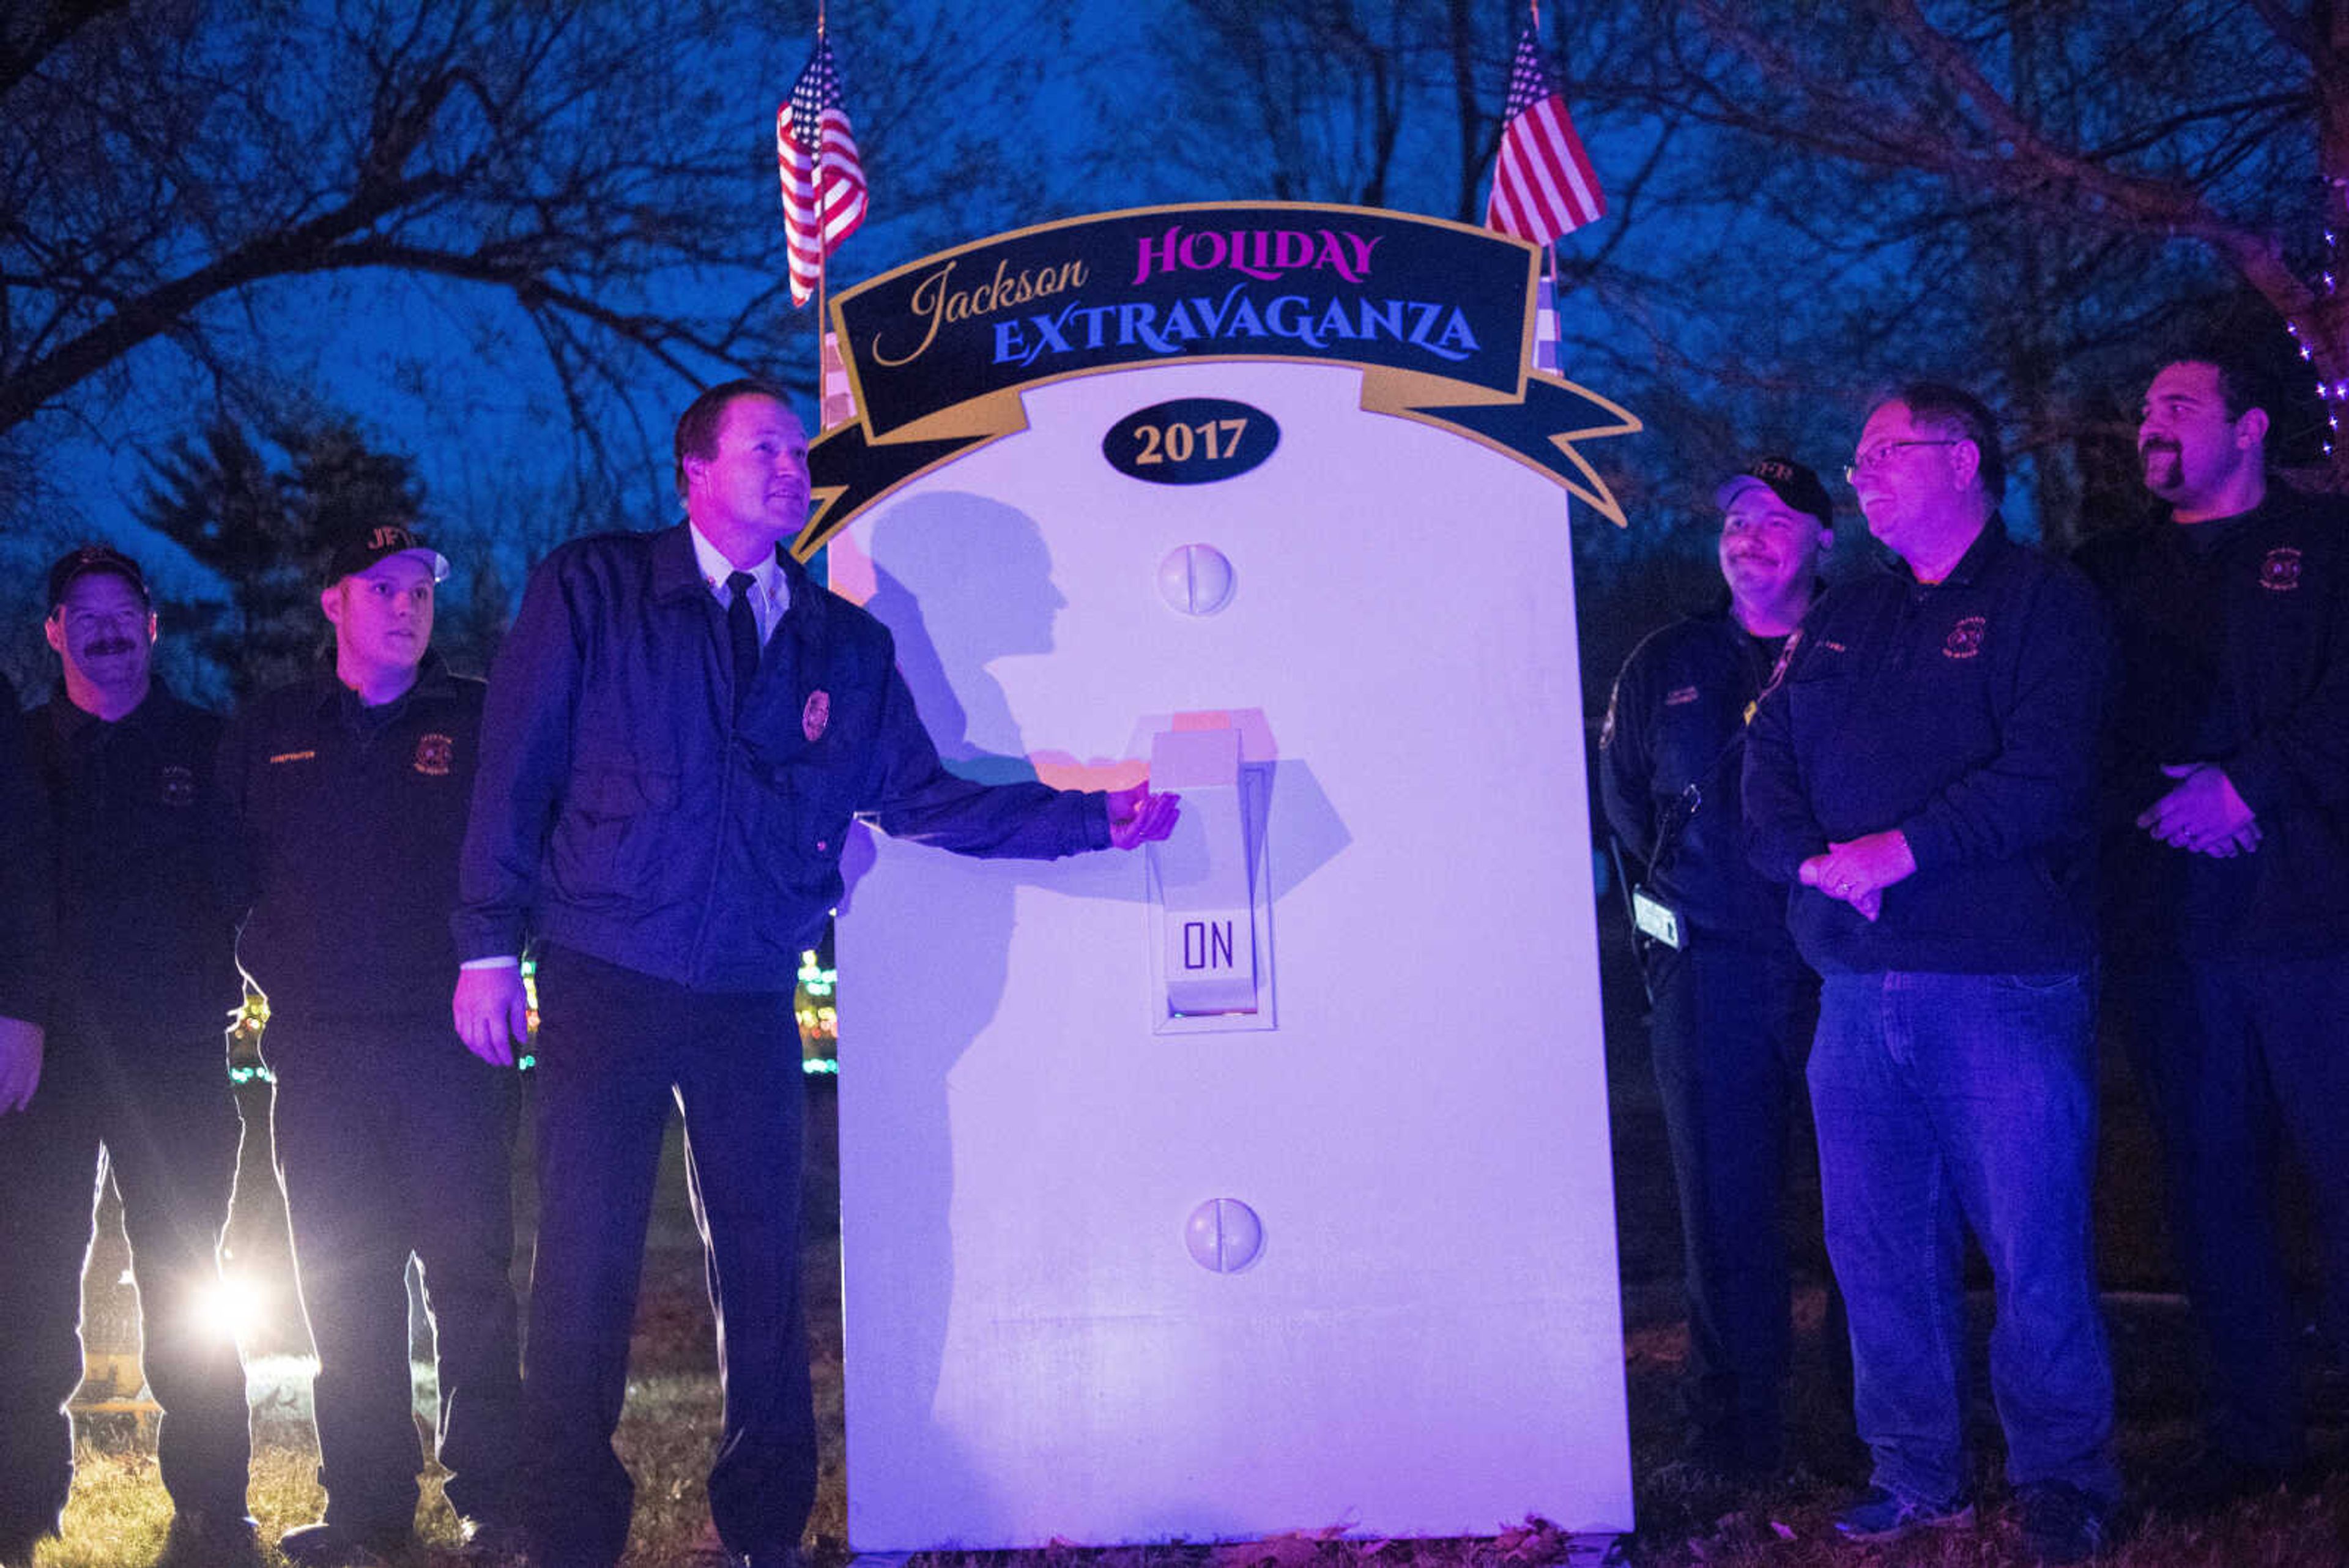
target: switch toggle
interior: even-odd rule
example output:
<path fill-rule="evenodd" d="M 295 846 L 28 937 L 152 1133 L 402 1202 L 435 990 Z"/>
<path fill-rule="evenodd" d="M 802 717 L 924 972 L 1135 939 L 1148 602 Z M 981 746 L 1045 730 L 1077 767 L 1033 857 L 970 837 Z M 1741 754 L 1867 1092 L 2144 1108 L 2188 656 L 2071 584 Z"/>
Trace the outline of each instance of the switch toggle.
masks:
<path fill-rule="evenodd" d="M 1151 847 L 1156 888 L 1163 913 L 1159 972 L 1163 978 L 1164 1014 L 1180 1015 L 1252 1013 L 1257 1009 L 1257 948 L 1251 881 L 1252 857 L 1241 765 L 1241 734 L 1237 729 L 1161 732 L 1154 740 L 1150 770 L 1151 788 L 1181 795 L 1182 814 L 1170 838 Z"/>

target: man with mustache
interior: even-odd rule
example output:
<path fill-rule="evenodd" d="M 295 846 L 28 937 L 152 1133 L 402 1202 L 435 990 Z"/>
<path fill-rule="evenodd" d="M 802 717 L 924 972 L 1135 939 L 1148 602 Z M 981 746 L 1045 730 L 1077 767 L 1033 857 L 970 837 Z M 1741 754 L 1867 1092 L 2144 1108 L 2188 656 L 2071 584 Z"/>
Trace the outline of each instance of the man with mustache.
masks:
<path fill-rule="evenodd" d="M 1913 382 L 1869 412 L 1848 471 L 1869 529 L 1899 562 L 1829 589 L 1807 616 L 1749 726 L 1744 789 L 1754 864 L 1766 875 L 1795 884 L 1787 914 L 1798 949 L 1822 976 L 1819 1025 L 1806 1069 L 1817 1135 L 1827 1248 L 1848 1309 L 1857 1430 L 1873 1456 L 1871 1486 L 1836 1517 L 1845 1537 L 1869 1539 L 1970 1522 L 1962 1237 L 1970 1227 L 1991 1265 L 1997 1300 L 1990 1368 L 2026 1544 L 2040 1562 L 2082 1562 L 2104 1545 L 2120 1488 L 2111 1452 L 2113 1391 L 2091 1252 L 2090 1195 L 2095 1125 L 2091 875 L 2095 749 L 2110 658 L 2095 590 L 2076 571 L 2009 538 L 1999 514 L 2004 472 L 1994 421 L 1982 402 L 1954 387 Z"/>
<path fill-rule="evenodd" d="M 407 1263 L 417 1259 L 434 1331 L 439 1414 L 433 1450 L 448 1471 L 444 1490 L 475 1562 L 521 1553 L 518 1305 L 512 1287 L 511 1152 L 520 1097 L 516 1073 L 475 1059 L 451 1032 L 444 1003 L 459 961 L 448 924 L 478 752 L 483 683 L 453 675 L 430 648 L 436 593 L 449 563 L 406 525 L 389 521 L 365 529 L 336 547 L 320 602 L 336 640 L 331 667 L 245 704 L 222 745 L 221 786 L 232 827 L 231 888 L 244 919 L 238 958 L 270 1005 L 263 1046 L 274 1075 L 273 1128 L 304 1302 L 320 1364 L 312 1394 L 326 1514 L 281 1536 L 278 1548 L 298 1568 L 381 1563 L 408 1548 L 419 1499 L 419 1453 L 410 1381 Z"/>
<path fill-rule="evenodd" d="M 1813 470 L 1781 457 L 1763 457 L 1721 486 L 1714 500 L 1723 512 L 1717 553 L 1727 590 L 1713 606 L 1649 636 L 1632 653 L 1614 684 L 1600 740 L 1599 787 L 1608 822 L 1642 873 L 1633 907 L 1643 932 L 1654 1068 L 1672 1156 L 1682 1231 L 1691 1348 L 1683 1395 L 1686 1460 L 1699 1474 L 1749 1480 L 1774 1473 L 1784 1459 L 1783 1398 L 1792 1342 L 1786 1241 L 1780 1219 L 1789 1116 L 1816 988 L 1785 928 L 1785 886 L 1765 879 L 1747 864 L 1738 785 L 1746 714 L 1816 591 L 1819 556 L 1833 543 L 1831 500 Z"/>
<path fill-rule="evenodd" d="M 29 717 L 29 737 L 55 822 L 57 930 L 53 1014 L 29 1103 L 0 1117 L 0 1563 L 28 1564 L 36 1538 L 56 1532 L 72 1483 L 74 1435 L 64 1407 L 84 1372 L 78 1330 L 83 1263 L 91 1240 L 93 1184 L 111 1179 L 119 1196 L 138 1285 L 147 1383 L 164 1411 L 157 1439 L 161 1478 L 174 1505 L 169 1554 L 192 1563 L 254 1559 L 255 1527 L 244 1510 L 250 1450 L 243 1372 L 233 1330 L 207 1312 L 237 1165 L 242 1127 L 227 1075 L 222 1025 L 241 995 L 231 956 L 233 929 L 211 877 L 219 812 L 212 781 L 220 720 L 172 696 L 150 668 L 157 624 L 143 572 L 129 556 L 90 544 L 67 553 L 51 567 L 45 635 L 62 666 L 57 693 Z"/>
<path fill-rule="evenodd" d="M 725 1417 L 709 1501 L 727 1561 L 757 1568 L 792 1562 L 816 1491 L 815 1433 L 798 1275 L 804 1083 L 792 997 L 797 966 L 843 891 L 839 857 L 854 818 L 963 854 L 1041 858 L 1163 838 L 1174 826 L 1174 796 L 970 784 L 942 769 L 877 619 L 816 585 L 785 549 L 808 516 L 808 438 L 779 387 L 746 379 L 704 391 L 678 421 L 676 481 L 687 520 L 655 535 L 606 535 L 562 545 L 534 570 L 492 673 L 455 929 L 466 964 L 452 1002 L 459 1034 L 486 1061 L 509 1063 L 529 1022 L 516 960 L 527 934 L 540 941 L 533 1104 L 540 1214 L 527 1337 L 526 1446 L 534 1468 L 532 1562 L 539 1568 L 610 1568 L 626 1543 L 634 1488 L 610 1441 L 625 1404 L 629 1339 L 652 1190 L 669 1106 L 681 1108 L 719 1340 Z"/>
<path fill-rule="evenodd" d="M 2272 1490 L 2302 1463 L 2300 1327 L 2280 1249 L 2274 1202 L 2280 1149 L 2288 1143 L 2306 1176 L 2319 1225 L 2327 1328 L 2336 1347 L 2349 1342 L 2349 1056 L 2340 1034 L 2349 1010 L 2349 516 L 2336 499 L 2301 495 L 2268 472 L 2274 389 L 2232 348 L 2197 349 L 2161 367 L 2146 392 L 2137 441 L 2147 488 L 2165 505 L 2166 518 L 2090 541 L 2079 560 L 2108 597 L 2119 637 L 2123 677 L 2106 772 L 2108 940 L 2116 960 L 2109 993 L 2133 1023 L 2128 1036 L 2164 1147 L 2173 1236 L 2200 1332 L 2207 1450 L 2180 1480 L 2205 1501 Z"/>

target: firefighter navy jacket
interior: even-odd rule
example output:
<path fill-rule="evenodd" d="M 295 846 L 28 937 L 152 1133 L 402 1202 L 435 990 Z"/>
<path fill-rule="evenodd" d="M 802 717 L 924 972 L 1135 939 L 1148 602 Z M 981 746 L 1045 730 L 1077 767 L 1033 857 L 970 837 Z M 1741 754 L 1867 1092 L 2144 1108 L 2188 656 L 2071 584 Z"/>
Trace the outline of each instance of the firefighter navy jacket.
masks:
<path fill-rule="evenodd" d="M 448 921 L 455 905 L 458 857 L 476 767 L 483 683 L 450 675 L 436 655 L 428 655 L 413 688 L 392 702 L 367 710 L 330 670 L 251 701 L 233 721 L 222 748 L 220 784 L 230 819 L 232 856 L 224 879 L 238 905 L 250 907 L 237 946 L 241 965 L 268 997 L 273 1015 L 318 1019 L 411 1020 L 444 1030 L 458 963 Z"/>
<path fill-rule="evenodd" d="M 799 563 L 780 555 L 791 592 L 737 722 L 724 611 L 700 577 L 686 524 L 654 534 L 601 535 L 562 545 L 535 570 L 492 672 L 454 929 L 462 958 L 519 953 L 527 933 L 626 968 L 708 992 L 789 991 L 800 961 L 843 890 L 839 858 L 853 817 L 867 815 L 887 833 L 970 855 L 1050 858 L 1109 844 L 1106 796 L 1027 783 L 984 786 L 947 774 L 916 716 L 886 628 L 864 610 L 817 587 Z"/>
<path fill-rule="evenodd" d="M 2093 803 L 2099 727 L 2111 661 L 2106 623 L 2093 587 L 2076 569 L 2009 539 L 1995 515 L 1943 582 L 1924 585 L 1898 564 L 1829 589 L 1792 638 L 1748 732 L 1744 783 L 1752 855 L 1764 875 L 1794 882 L 1801 862 L 1836 843 L 1897 827 L 1904 835 L 1919 869 L 1883 892 L 1879 920 L 1870 924 L 1847 904 L 1799 884 L 1790 891 L 1789 922 L 1801 952 L 1821 972 L 2049 973 L 2081 969 L 2095 959 Z"/>
<path fill-rule="evenodd" d="M 2108 597 L 2120 648 L 2121 673 L 2106 793 L 2109 928 L 2117 942 L 2137 956 L 2309 956 L 2349 949 L 2349 517 L 2340 504 L 2271 488 L 2261 506 L 2237 517 L 2184 525 L 2166 521 L 2090 540 L 2076 559 Z M 2171 848 L 2134 826 L 2135 816 L 2171 786 L 2162 763 L 2218 763 L 2252 812 L 2263 838 L 2255 853 L 2223 858 Z"/>

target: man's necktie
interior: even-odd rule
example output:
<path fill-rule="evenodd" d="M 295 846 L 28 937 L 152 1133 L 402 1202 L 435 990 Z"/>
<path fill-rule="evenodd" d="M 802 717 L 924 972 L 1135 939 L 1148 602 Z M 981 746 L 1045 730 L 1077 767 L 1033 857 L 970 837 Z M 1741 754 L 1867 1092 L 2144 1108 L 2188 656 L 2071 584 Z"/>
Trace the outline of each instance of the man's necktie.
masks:
<path fill-rule="evenodd" d="M 760 662 L 761 644 L 756 617 L 750 598 L 756 580 L 749 572 L 735 571 L 726 579 L 732 595 L 726 613 L 734 669 L 733 705 L 735 717 L 739 718 Z"/>

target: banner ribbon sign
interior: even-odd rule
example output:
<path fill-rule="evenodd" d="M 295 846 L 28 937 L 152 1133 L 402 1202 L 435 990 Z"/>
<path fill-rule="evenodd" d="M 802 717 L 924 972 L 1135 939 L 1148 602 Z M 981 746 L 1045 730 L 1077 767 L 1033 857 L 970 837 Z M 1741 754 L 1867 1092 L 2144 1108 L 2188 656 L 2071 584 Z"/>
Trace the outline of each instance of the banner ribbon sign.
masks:
<path fill-rule="evenodd" d="M 1577 443 L 1638 431 L 1640 421 L 1610 400 L 1556 376 L 1529 369 L 1539 249 L 1526 242 L 1464 224 L 1373 209 L 1285 202 L 1165 206 L 1079 218 L 1003 234 L 916 261 L 839 295 L 831 306 L 859 418 L 826 432 L 811 446 L 814 509 L 793 553 L 805 559 L 862 510 L 939 464 L 1027 426 L 1019 391 L 1075 375 L 1179 360 L 1286 359 L 1357 366 L 1363 370 L 1362 408 L 1456 431 L 1542 472 L 1619 526 L 1623 509 Z"/>

